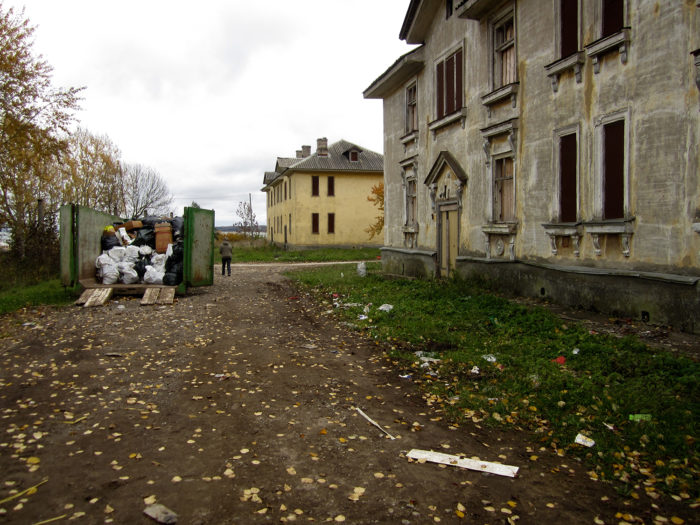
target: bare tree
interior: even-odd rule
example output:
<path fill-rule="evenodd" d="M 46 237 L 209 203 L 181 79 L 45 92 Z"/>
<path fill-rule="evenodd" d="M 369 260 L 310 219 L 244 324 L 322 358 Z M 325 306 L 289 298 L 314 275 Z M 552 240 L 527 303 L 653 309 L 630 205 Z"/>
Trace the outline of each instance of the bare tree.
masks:
<path fill-rule="evenodd" d="M 164 179 L 154 169 L 138 164 L 122 164 L 123 176 L 122 186 L 125 217 L 139 217 L 145 215 L 147 210 L 156 215 L 169 213 L 172 207 L 173 197 Z"/>
<path fill-rule="evenodd" d="M 241 231 L 246 235 L 252 238 L 258 230 L 258 224 L 256 220 L 256 216 L 253 211 L 251 203 L 243 201 L 238 204 L 236 212 L 237 217 L 241 219 L 236 225 L 240 227 Z"/>

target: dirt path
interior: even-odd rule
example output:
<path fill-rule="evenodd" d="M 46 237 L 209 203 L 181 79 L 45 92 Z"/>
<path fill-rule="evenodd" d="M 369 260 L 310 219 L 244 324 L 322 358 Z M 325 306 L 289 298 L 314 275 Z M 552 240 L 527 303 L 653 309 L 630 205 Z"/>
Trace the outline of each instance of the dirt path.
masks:
<path fill-rule="evenodd" d="M 55 522 L 139 524 L 155 523 L 143 514 L 148 502 L 157 501 L 178 514 L 180 524 L 243 524 L 288 522 L 409 523 L 562 523 L 620 523 L 620 512 L 653 524 L 655 516 L 682 516 L 690 523 L 688 506 L 669 499 L 647 500 L 642 487 L 640 500 L 622 498 L 608 485 L 592 481 L 578 462 L 535 447 L 526 433 L 496 431 L 476 424 L 451 428 L 421 396 L 416 385 L 392 370 L 380 347 L 347 330 L 305 296 L 300 296 L 280 273 L 282 266 L 246 266 L 233 266 L 233 277 L 216 276 L 215 287 L 199 289 L 167 306 L 141 307 L 137 298 L 121 298 L 100 309 L 72 307 L 28 311 L 0 319 L 0 501 L 39 484 L 36 489 L 0 504 L 0 524 L 29 524 L 64 516 Z M 414 447 L 519 466 L 518 477 L 511 478 L 408 460 L 404 455 Z M 354 410 L 359 407 L 397 439 L 391 440 Z"/>

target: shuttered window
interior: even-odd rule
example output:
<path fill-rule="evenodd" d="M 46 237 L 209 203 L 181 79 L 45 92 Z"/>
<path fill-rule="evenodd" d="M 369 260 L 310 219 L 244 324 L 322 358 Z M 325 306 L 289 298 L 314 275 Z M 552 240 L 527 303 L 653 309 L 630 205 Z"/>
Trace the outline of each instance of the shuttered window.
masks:
<path fill-rule="evenodd" d="M 494 218 L 495 222 L 506 222 L 513 221 L 515 217 L 514 188 L 514 181 L 513 160 L 512 156 L 494 160 L 494 200 L 493 204 Z"/>
<path fill-rule="evenodd" d="M 312 196 L 319 196 L 319 176 L 312 176 L 311 180 L 312 184 Z"/>
<path fill-rule="evenodd" d="M 408 133 L 418 129 L 416 106 L 416 85 L 414 84 L 407 88 L 406 93 L 406 124 L 405 131 Z"/>
<path fill-rule="evenodd" d="M 560 137 L 559 152 L 559 177 L 560 181 L 559 188 L 559 204 L 560 214 L 559 218 L 560 222 L 576 222 L 577 218 L 577 185 L 576 181 L 577 173 L 577 136 L 574 132 L 573 134 L 565 135 Z"/>
<path fill-rule="evenodd" d="M 602 38 L 619 32 L 624 26 L 624 0 L 602 0 Z"/>
<path fill-rule="evenodd" d="M 327 192 L 328 196 L 333 196 L 335 195 L 335 191 L 334 176 L 328 176 L 327 185 Z"/>
<path fill-rule="evenodd" d="M 512 15 L 494 27 L 494 89 L 513 83 L 517 81 L 516 57 L 515 48 L 515 31 L 514 20 Z"/>
<path fill-rule="evenodd" d="M 437 85 L 436 94 L 436 101 L 437 119 L 451 114 L 461 109 L 462 105 L 463 77 L 463 53 L 461 48 L 444 60 L 437 63 L 436 68 L 436 81 Z"/>
<path fill-rule="evenodd" d="M 328 213 L 328 233 L 332 235 L 335 231 L 335 214 L 333 213 Z"/>
<path fill-rule="evenodd" d="M 312 234 L 318 234 L 319 232 L 319 214 L 317 213 L 312 213 Z"/>
<path fill-rule="evenodd" d="M 578 0 L 560 0 L 560 58 L 567 57 L 578 51 Z"/>
<path fill-rule="evenodd" d="M 603 158 L 604 167 L 603 180 L 603 219 L 609 219 L 624 218 L 624 164 L 625 160 L 624 143 L 625 124 L 623 119 L 604 125 L 603 132 L 603 141 L 604 145 Z"/>

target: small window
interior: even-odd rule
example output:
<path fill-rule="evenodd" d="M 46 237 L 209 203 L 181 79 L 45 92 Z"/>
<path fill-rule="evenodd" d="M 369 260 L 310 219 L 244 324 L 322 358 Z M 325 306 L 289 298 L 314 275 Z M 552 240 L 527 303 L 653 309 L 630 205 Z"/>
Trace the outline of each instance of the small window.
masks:
<path fill-rule="evenodd" d="M 559 150 L 559 218 L 560 222 L 576 222 L 577 216 L 577 134 L 573 133 L 560 137 Z"/>
<path fill-rule="evenodd" d="M 494 28 L 494 89 L 513 83 L 517 81 L 516 57 L 515 46 L 515 27 L 512 13 L 498 24 Z"/>
<path fill-rule="evenodd" d="M 319 176 L 312 176 L 311 180 L 312 182 L 312 196 L 319 196 Z"/>
<path fill-rule="evenodd" d="M 564 58 L 570 56 L 578 51 L 578 0 L 560 0 L 560 58 Z"/>
<path fill-rule="evenodd" d="M 357 162 L 359 159 L 358 151 L 354 150 L 353 150 L 349 152 L 349 160 L 352 162 Z"/>
<path fill-rule="evenodd" d="M 333 196 L 335 195 L 335 191 L 334 176 L 328 176 L 327 181 L 327 192 L 328 196 Z M 357 153 L 355 152 L 351 152 L 351 157 L 353 153 Z"/>
<path fill-rule="evenodd" d="M 461 109 L 462 105 L 463 78 L 463 53 L 461 48 L 444 60 L 437 63 L 436 70 L 436 81 L 437 85 L 436 94 L 437 98 L 436 103 L 437 120 L 451 114 Z"/>
<path fill-rule="evenodd" d="M 499 222 L 509 222 L 514 220 L 515 216 L 513 157 L 505 157 L 494 160 L 494 193 L 493 212 L 494 221 Z"/>
<path fill-rule="evenodd" d="M 406 91 L 406 124 L 405 131 L 409 133 L 418 129 L 418 124 L 416 106 L 416 83 L 408 87 Z"/>
<path fill-rule="evenodd" d="M 287 183 L 285 180 L 284 185 L 284 199 L 286 202 L 287 198 Z"/>
<path fill-rule="evenodd" d="M 290 212 L 289 217 L 289 222 L 288 220 L 289 226 L 289 233 L 291 236 L 292 230 L 292 216 Z"/>
<path fill-rule="evenodd" d="M 453 12 L 453 0 L 445 0 L 445 9 L 446 19 L 448 19 L 452 16 Z"/>
<path fill-rule="evenodd" d="M 330 234 L 334 234 L 335 230 L 335 214 L 333 213 L 328 213 L 328 233 Z"/>
<path fill-rule="evenodd" d="M 624 0 L 602 0 L 602 32 L 601 37 L 604 37 L 612 35 L 620 31 L 624 26 Z"/>
<path fill-rule="evenodd" d="M 318 234 L 319 232 L 319 214 L 317 213 L 312 213 L 312 234 Z"/>
<path fill-rule="evenodd" d="M 624 146 L 625 124 L 624 120 L 620 120 L 603 125 L 603 219 L 615 219 L 624 218 L 624 173 L 625 155 Z"/>

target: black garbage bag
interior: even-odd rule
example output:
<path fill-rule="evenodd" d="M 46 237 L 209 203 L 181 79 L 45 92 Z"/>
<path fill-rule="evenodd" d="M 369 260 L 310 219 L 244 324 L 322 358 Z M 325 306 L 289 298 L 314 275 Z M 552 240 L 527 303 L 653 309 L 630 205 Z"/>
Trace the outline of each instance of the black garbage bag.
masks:
<path fill-rule="evenodd" d="M 144 227 L 149 227 L 152 229 L 154 228 L 156 223 L 159 223 L 164 221 L 161 217 L 155 216 L 147 216 L 140 219 Z"/>
<path fill-rule="evenodd" d="M 182 264 L 184 256 L 184 248 L 182 242 L 178 242 L 172 245 L 172 255 L 166 260 L 165 265 L 165 269 L 167 273 L 173 271 L 174 266 L 178 264 Z"/>
<path fill-rule="evenodd" d="M 141 282 L 146 272 L 146 266 L 150 264 L 149 258 L 141 256 L 138 260 L 134 265 L 134 269 L 137 273 Z"/>
<path fill-rule="evenodd" d="M 147 245 L 155 250 L 155 230 L 151 227 L 144 227 L 136 230 L 136 236 L 133 241 L 132 244 L 136 246 L 142 246 Z"/>
<path fill-rule="evenodd" d="M 183 263 L 179 262 L 172 265 L 170 269 L 165 272 L 163 279 L 163 284 L 169 286 L 173 286 L 177 285 L 181 283 L 183 279 Z M 166 264 L 167 267 L 167 261 Z"/>
<path fill-rule="evenodd" d="M 101 248 L 103 252 L 108 251 L 112 248 L 116 247 L 121 246 L 119 239 L 114 235 L 103 235 L 101 238 Z"/>
<path fill-rule="evenodd" d="M 173 236 L 176 241 L 184 238 L 184 217 L 175 217 L 170 221 L 172 228 Z"/>

